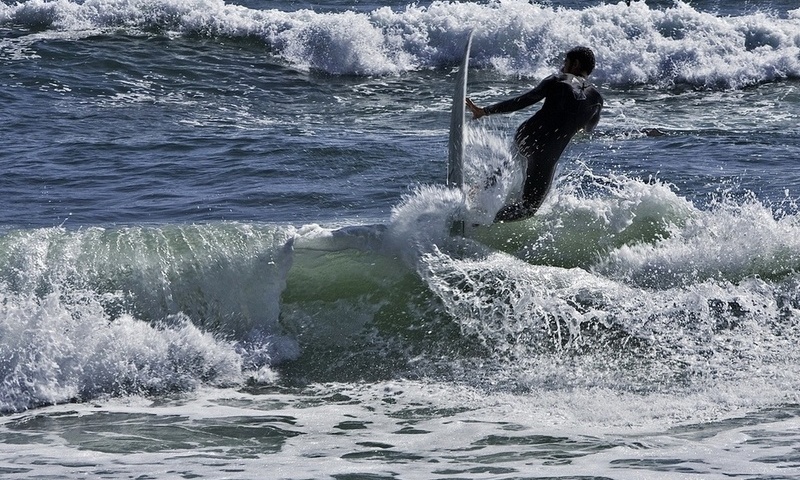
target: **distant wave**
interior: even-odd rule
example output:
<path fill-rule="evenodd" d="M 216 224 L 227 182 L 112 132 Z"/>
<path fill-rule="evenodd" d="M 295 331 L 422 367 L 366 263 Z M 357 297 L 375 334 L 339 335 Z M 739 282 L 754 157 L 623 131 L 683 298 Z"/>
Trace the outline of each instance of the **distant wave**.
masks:
<path fill-rule="evenodd" d="M 89 0 L 84 2 L 32 0 L 14 5 L 0 4 L 0 24 L 71 32 L 77 38 L 97 30 L 122 29 L 134 33 L 158 33 L 258 39 L 273 56 L 293 67 L 339 75 L 395 75 L 414 70 L 446 68 L 456 64 L 465 32 L 474 28 L 473 66 L 496 70 L 502 74 L 541 77 L 552 72 L 567 49 L 579 43 L 595 48 L 599 61 L 595 76 L 598 82 L 613 86 L 653 85 L 663 89 L 682 84 L 696 88 L 729 89 L 800 76 L 800 36 L 797 29 L 800 9 L 789 11 L 786 19 L 768 11 L 738 16 L 721 16 L 699 11 L 680 1 L 665 9 L 652 8 L 640 1 L 628 7 L 622 2 L 577 9 L 556 8 L 520 0 L 483 3 L 434 2 L 426 6 L 411 4 L 403 9 L 380 8 L 370 12 L 334 12 L 257 10 L 213 0 Z"/>

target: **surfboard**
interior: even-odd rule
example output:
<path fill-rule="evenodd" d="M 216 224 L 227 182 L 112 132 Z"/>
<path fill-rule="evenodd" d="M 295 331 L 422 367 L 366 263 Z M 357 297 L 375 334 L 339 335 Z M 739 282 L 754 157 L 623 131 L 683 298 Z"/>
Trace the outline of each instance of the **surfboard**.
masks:
<path fill-rule="evenodd" d="M 473 31 L 469 31 L 467 38 L 460 67 L 456 76 L 450 123 L 448 151 L 447 185 L 452 188 L 462 188 L 464 179 L 463 174 L 465 106 L 467 87 L 467 77 Z M 451 234 L 464 236 L 464 219 L 455 221 L 451 229 Z"/>

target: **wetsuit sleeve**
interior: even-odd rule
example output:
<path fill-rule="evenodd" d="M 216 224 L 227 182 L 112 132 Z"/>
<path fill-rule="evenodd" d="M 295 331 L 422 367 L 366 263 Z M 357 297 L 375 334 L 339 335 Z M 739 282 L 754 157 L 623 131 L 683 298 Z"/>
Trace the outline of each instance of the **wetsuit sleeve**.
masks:
<path fill-rule="evenodd" d="M 592 132 L 599 122 L 603 105 L 603 100 L 599 93 L 597 93 L 597 102 L 594 113 L 583 128 L 585 132 Z"/>
<path fill-rule="evenodd" d="M 533 89 L 528 92 L 514 98 L 491 105 L 483 108 L 486 114 L 507 113 L 516 111 L 532 105 L 545 98 L 549 90 L 557 81 L 556 76 L 549 76 L 543 80 Z"/>

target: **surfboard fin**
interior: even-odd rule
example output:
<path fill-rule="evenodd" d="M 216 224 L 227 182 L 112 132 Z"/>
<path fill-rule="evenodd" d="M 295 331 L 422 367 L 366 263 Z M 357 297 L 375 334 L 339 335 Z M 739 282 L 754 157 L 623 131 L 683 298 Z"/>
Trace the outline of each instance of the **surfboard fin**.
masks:
<path fill-rule="evenodd" d="M 450 232 L 450 236 L 465 236 L 465 220 L 454 220 L 451 225 Z"/>

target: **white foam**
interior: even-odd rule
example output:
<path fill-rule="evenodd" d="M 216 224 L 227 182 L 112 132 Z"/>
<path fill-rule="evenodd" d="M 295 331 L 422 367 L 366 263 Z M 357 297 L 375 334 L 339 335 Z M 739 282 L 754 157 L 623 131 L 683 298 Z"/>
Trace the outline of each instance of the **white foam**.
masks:
<path fill-rule="evenodd" d="M 387 245 L 393 250 L 400 253 L 409 265 L 416 265 L 417 259 L 420 254 L 428 251 L 436 245 L 441 245 L 449 242 L 452 221 L 462 217 L 465 211 L 465 197 L 460 190 L 447 188 L 443 186 L 420 186 L 412 193 L 405 196 L 400 203 L 393 208 L 387 235 Z"/>
<path fill-rule="evenodd" d="M 291 258 L 291 231 L 260 230 L 251 226 L 233 224 L 216 226 L 109 229 L 94 228 L 73 233 L 59 228 L 10 232 L 2 238 L 3 268 L 0 280 L 0 359 L 0 378 L 4 378 L 0 410 L 19 410 L 43 404 L 93 398 L 98 395 L 187 390 L 202 384 L 219 385 L 239 384 L 251 371 L 260 380 L 275 379 L 269 365 L 298 355 L 296 343 L 281 336 L 277 324 L 282 292 Z"/>
<path fill-rule="evenodd" d="M 45 475 L 72 478 L 101 475 L 170 475 L 213 477 L 235 469 L 237 478 L 256 479 L 268 474 L 298 478 L 354 475 L 399 476 L 420 480 L 455 472 L 464 478 L 479 479 L 500 473 L 544 472 L 551 476 L 600 476 L 624 479 L 661 479 L 685 475 L 688 470 L 697 477 L 785 474 L 794 472 L 792 444 L 796 440 L 798 423 L 790 408 L 787 414 L 726 409 L 718 396 L 633 395 L 597 389 L 511 395 L 434 382 L 393 381 L 374 384 L 313 385 L 298 394 L 266 393 L 258 395 L 219 390 L 201 390 L 192 398 L 157 404 L 130 399 L 96 406 L 76 405 L 46 409 L 38 419 L 27 416 L 6 417 L 2 426 L 18 436 L 47 434 L 47 442 L 33 440 L 22 450 L 17 443 L 0 444 L 0 458 L 7 467 L 19 467 L 17 478 L 36 478 Z M 254 434 L 281 431 L 287 436 L 261 444 Z M 132 451 L 106 451 L 109 444 Z M 85 434 L 76 425 L 92 427 L 91 435 Z M 95 436 L 106 435 L 101 447 Z M 150 432 L 159 439 L 144 437 Z"/>
<path fill-rule="evenodd" d="M 86 400 L 102 395 L 121 395 L 143 392 L 165 392 L 195 388 L 203 382 L 220 386 L 241 382 L 242 377 L 241 360 L 231 344 L 203 332 L 181 317 L 170 318 L 168 323 L 152 324 L 124 315 L 111 321 L 105 313 L 101 302 L 90 292 L 71 291 L 66 293 L 57 291 L 40 298 L 10 294 L 3 290 L 4 307 L 0 313 L 0 352 L 3 382 L 0 399 L 0 411 L 22 410 L 45 404 L 59 403 L 75 399 Z"/>
<path fill-rule="evenodd" d="M 800 267 L 800 220 L 796 214 L 785 214 L 776 218 L 771 208 L 751 197 L 741 203 L 725 198 L 707 210 L 695 210 L 689 214 L 671 221 L 663 218 L 666 237 L 657 241 L 627 244 L 613 250 L 595 266 L 595 270 L 607 276 L 642 285 L 667 285 L 688 284 L 709 279 L 733 282 L 755 276 L 767 279 L 779 280 Z"/>
<path fill-rule="evenodd" d="M 505 382 L 540 389 L 598 388 L 622 391 L 705 392 L 743 390 L 733 403 L 759 403 L 767 391 L 772 401 L 797 388 L 800 377 L 794 343 L 800 333 L 796 327 L 797 271 L 800 266 L 797 213 L 776 217 L 770 208 L 755 201 L 736 201 L 726 196 L 708 210 L 700 210 L 677 195 L 668 185 L 615 177 L 595 185 L 562 183 L 541 210 L 541 224 L 532 222 L 516 231 L 524 248 L 514 256 L 495 251 L 463 256 L 456 251 L 435 250 L 423 255 L 420 273 L 465 334 L 480 340 L 499 367 L 472 370 L 472 381 Z"/>

